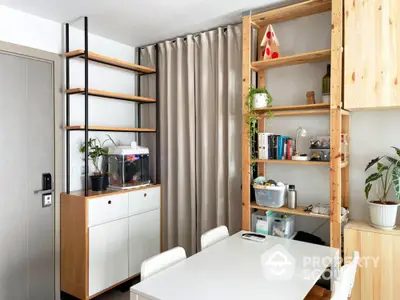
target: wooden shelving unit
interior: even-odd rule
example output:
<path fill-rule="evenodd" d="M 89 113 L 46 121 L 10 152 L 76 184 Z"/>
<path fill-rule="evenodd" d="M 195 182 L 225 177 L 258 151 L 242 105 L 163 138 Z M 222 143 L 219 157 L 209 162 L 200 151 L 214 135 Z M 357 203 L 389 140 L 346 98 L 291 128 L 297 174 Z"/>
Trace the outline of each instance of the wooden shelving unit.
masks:
<path fill-rule="evenodd" d="M 272 68 L 329 60 L 331 61 L 331 104 L 280 106 L 270 107 L 266 109 L 257 109 L 253 111 L 260 114 L 261 119 L 271 111 L 274 117 L 285 116 L 328 114 L 330 118 L 331 162 L 272 160 L 252 160 L 251 155 L 248 125 L 244 117 L 242 125 L 242 222 L 242 229 L 251 230 L 251 212 L 255 209 L 277 211 L 290 214 L 327 219 L 330 223 L 330 246 L 341 249 L 341 228 L 342 222 L 341 207 L 349 208 L 349 163 L 341 164 L 341 133 L 347 133 L 349 138 L 349 113 L 342 108 L 342 62 L 343 36 L 342 32 L 343 20 L 343 0 L 310 0 L 304 2 L 253 15 L 247 15 L 243 17 L 242 96 L 242 102 L 243 112 L 247 111 L 246 99 L 249 88 L 251 84 L 252 72 L 257 72 L 258 87 L 265 87 L 265 70 Z M 265 174 L 265 166 L 269 164 L 308 165 L 330 166 L 330 205 L 331 211 L 330 216 L 314 215 L 304 211 L 304 207 L 299 206 L 296 210 L 291 210 L 285 207 L 279 208 L 262 207 L 251 201 L 250 190 L 251 181 L 250 177 L 252 162 L 257 164 L 258 174 Z M 262 61 L 260 45 L 267 24 L 287 21 L 331 10 L 332 17 L 331 36 L 331 49 L 322 50 Z M 258 50 L 259 56 L 258 61 L 251 62 L 251 46 L 252 40 L 251 36 L 253 28 L 258 29 Z M 258 122 L 258 130 L 262 133 L 265 129 L 264 122 Z"/>
<path fill-rule="evenodd" d="M 313 52 L 295 55 L 277 58 L 278 59 L 262 60 L 256 61 L 251 64 L 252 69 L 257 72 L 272 68 L 288 66 L 300 64 L 316 62 L 329 60 L 331 55 L 331 50 L 330 49 L 326 50 L 321 50 Z"/>
<path fill-rule="evenodd" d="M 156 101 L 155 99 L 151 98 L 130 95 L 103 91 L 91 89 L 88 90 L 88 95 L 90 96 L 94 96 L 98 97 L 116 99 L 121 100 L 132 101 L 140 103 L 155 103 Z M 75 94 L 80 94 L 84 95 L 85 93 L 85 89 L 83 88 L 76 88 L 72 89 L 65 90 L 66 94 L 72 95 Z"/>
<path fill-rule="evenodd" d="M 66 109 L 66 122 L 65 126 L 66 134 L 66 193 L 70 194 L 70 175 L 71 171 L 70 160 L 70 140 L 72 131 L 84 131 L 84 137 L 85 150 L 84 161 L 84 192 L 87 197 L 89 190 L 88 180 L 89 176 L 89 149 L 88 144 L 89 136 L 89 132 L 97 131 L 108 132 L 126 132 L 137 133 L 137 139 L 140 144 L 141 134 L 156 133 L 156 147 L 155 151 L 156 155 L 155 170 L 156 168 L 155 183 L 160 184 L 160 176 L 159 167 L 160 163 L 159 146 L 160 134 L 158 129 L 159 123 L 159 114 L 158 89 L 156 89 L 155 98 L 143 97 L 140 94 L 140 80 L 142 76 L 154 74 L 157 88 L 158 84 L 158 75 L 155 68 L 140 65 L 141 59 L 141 47 L 137 48 L 137 58 L 138 64 L 133 63 L 120 60 L 89 51 L 89 42 L 88 21 L 88 17 L 83 17 L 84 25 L 83 35 L 84 49 L 79 49 L 70 51 L 70 23 L 65 23 L 65 47 L 66 51 L 64 55 L 66 59 L 65 69 L 66 75 L 65 79 Z M 134 127 L 123 127 L 91 126 L 89 123 L 89 96 L 128 101 L 137 103 L 137 117 L 135 121 Z M 136 84 L 138 96 L 93 89 L 89 88 L 89 62 L 95 62 L 136 73 L 137 84 Z M 84 118 L 83 125 L 70 125 L 70 109 L 71 97 L 74 95 L 83 95 L 84 100 Z M 79 58 L 83 59 L 84 65 L 84 81 L 81 88 L 70 88 L 70 78 L 71 74 L 70 69 L 71 59 Z M 141 105 L 146 105 L 149 104 L 155 104 L 156 108 L 156 128 L 141 128 Z M 155 66 L 158 67 L 158 47 L 156 45 L 156 58 Z"/>
<path fill-rule="evenodd" d="M 88 60 L 93 61 L 128 70 L 137 72 L 143 74 L 149 74 L 154 73 L 157 71 L 153 68 L 142 66 L 132 63 L 105 56 L 92 52 L 88 52 Z M 85 59 L 85 50 L 79 49 L 65 53 L 65 57 L 69 58 L 73 58 L 77 57 Z"/>

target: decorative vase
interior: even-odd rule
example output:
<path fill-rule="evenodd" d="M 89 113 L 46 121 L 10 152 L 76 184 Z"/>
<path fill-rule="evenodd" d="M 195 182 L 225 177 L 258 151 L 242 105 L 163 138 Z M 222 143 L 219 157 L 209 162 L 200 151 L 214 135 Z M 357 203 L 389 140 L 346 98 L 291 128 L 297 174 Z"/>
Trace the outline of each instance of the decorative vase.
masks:
<path fill-rule="evenodd" d="M 104 182 L 104 176 L 90 176 L 91 180 L 91 185 L 92 191 L 103 191 L 104 189 L 103 180 Z"/>
<path fill-rule="evenodd" d="M 253 108 L 258 109 L 267 107 L 268 103 L 268 100 L 267 102 L 268 97 L 266 93 L 256 93 L 258 94 L 254 94 L 253 101 Z"/>
<path fill-rule="evenodd" d="M 386 229 L 388 230 L 396 228 L 396 220 L 398 207 L 400 203 L 395 203 L 385 204 L 373 203 L 376 201 L 368 201 L 369 208 L 370 220 L 372 226 L 381 229 Z"/>

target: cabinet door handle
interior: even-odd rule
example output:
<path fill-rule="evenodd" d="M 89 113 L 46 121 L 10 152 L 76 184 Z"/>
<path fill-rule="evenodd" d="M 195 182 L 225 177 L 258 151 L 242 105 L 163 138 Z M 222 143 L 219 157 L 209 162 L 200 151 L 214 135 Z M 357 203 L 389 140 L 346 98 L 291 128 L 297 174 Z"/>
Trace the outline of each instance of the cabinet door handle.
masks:
<path fill-rule="evenodd" d="M 147 197 L 147 193 L 144 193 L 144 197 Z"/>
<path fill-rule="evenodd" d="M 111 204 L 111 200 L 110 201 L 109 199 L 108 204 Z"/>

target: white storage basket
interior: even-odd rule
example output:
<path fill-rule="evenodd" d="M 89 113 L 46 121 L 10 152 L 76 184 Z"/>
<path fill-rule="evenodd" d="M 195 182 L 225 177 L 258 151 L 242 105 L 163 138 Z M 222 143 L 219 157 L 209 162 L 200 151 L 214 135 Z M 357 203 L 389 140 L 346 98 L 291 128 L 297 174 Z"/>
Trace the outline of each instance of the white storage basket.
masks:
<path fill-rule="evenodd" d="M 255 190 L 255 196 L 257 204 L 261 206 L 268 207 L 278 208 L 284 206 L 285 204 L 285 186 L 267 186 L 254 184 L 253 186 Z"/>

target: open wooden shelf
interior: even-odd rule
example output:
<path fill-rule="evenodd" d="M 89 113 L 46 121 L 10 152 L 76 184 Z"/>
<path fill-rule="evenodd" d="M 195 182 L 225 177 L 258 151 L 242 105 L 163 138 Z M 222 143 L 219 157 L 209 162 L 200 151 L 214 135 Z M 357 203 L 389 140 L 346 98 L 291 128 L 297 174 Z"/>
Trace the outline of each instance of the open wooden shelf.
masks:
<path fill-rule="evenodd" d="M 310 214 L 310 212 L 306 212 L 303 210 L 307 207 L 305 206 L 299 206 L 298 205 L 296 209 L 290 209 L 286 207 L 275 208 L 260 206 L 259 206 L 255 201 L 251 202 L 251 208 L 257 209 L 265 211 L 272 211 L 290 214 L 297 215 L 312 217 L 320 218 L 325 219 L 329 219 L 330 217 L 331 216 L 324 215 L 320 215 Z"/>
<path fill-rule="evenodd" d="M 311 217 L 323 219 L 330 219 L 330 216 L 326 215 L 313 214 L 309 212 L 305 212 L 304 210 L 307 206 L 297 206 L 296 209 L 290 209 L 286 207 L 274 208 L 270 207 L 266 207 L 257 205 L 256 201 L 252 201 L 250 206 L 251 208 L 260 210 L 265 211 L 271 211 L 301 216 Z M 341 221 L 347 221 L 348 219 L 348 213 L 347 215 L 341 216 Z"/>
<path fill-rule="evenodd" d="M 306 110 L 288 111 L 281 111 L 273 112 L 273 117 L 293 116 L 312 115 L 319 115 L 328 114 L 330 113 L 330 109 L 316 109 L 312 110 Z M 267 117 L 267 116 L 268 115 L 264 116 Z"/>
<path fill-rule="evenodd" d="M 132 63 L 101 55 L 96 53 L 90 52 L 88 52 L 88 59 L 92 61 L 95 61 L 101 63 L 128 70 L 138 72 L 142 74 L 151 74 L 156 72 L 157 71 L 153 68 L 142 66 Z M 85 58 L 85 51 L 80 49 L 65 53 L 66 58 L 72 58 L 76 57 Z"/>
<path fill-rule="evenodd" d="M 156 101 L 155 99 L 151 98 L 144 97 L 125 94 L 116 93 L 98 90 L 90 89 L 89 88 L 88 93 L 89 95 L 98 97 L 115 99 L 145 103 L 155 103 Z M 84 88 L 75 88 L 73 89 L 69 89 L 65 91 L 66 93 L 70 95 L 77 94 L 82 94 L 86 93 Z"/>
<path fill-rule="evenodd" d="M 306 53 L 289 56 L 272 59 L 258 61 L 252 62 L 251 67 L 253 70 L 257 72 L 270 68 L 280 67 L 294 65 L 321 61 L 330 60 L 331 54 L 331 49 L 321 50 L 313 52 Z"/>
<path fill-rule="evenodd" d="M 322 103 L 319 103 L 315 104 L 307 104 L 301 105 L 281 106 L 274 106 L 263 108 L 257 109 L 253 109 L 253 111 L 263 113 L 269 111 L 275 112 L 278 111 L 284 111 L 303 110 L 321 109 L 325 109 L 330 108 L 330 104 Z"/>
<path fill-rule="evenodd" d="M 124 132 L 150 132 L 148 133 L 156 132 L 156 129 L 150 128 L 135 128 L 115 127 L 95 126 L 89 126 L 89 131 L 95 131 Z M 81 125 L 78 125 L 74 126 L 66 126 L 65 128 L 66 130 L 75 131 L 84 130 L 86 126 Z"/>
<path fill-rule="evenodd" d="M 287 160 L 276 160 L 272 159 L 268 160 L 258 159 L 256 159 L 252 162 L 259 163 L 278 164 L 288 164 L 311 165 L 330 165 L 330 162 L 318 161 L 305 161 Z"/>
<path fill-rule="evenodd" d="M 325 165 L 329 166 L 330 165 L 330 161 L 306 161 L 286 160 L 281 160 L 271 159 L 267 160 L 263 159 L 256 159 L 252 161 L 255 163 L 262 163 L 273 164 L 277 164 L 302 165 Z M 348 161 L 347 163 L 343 163 L 341 164 L 341 168 L 345 168 L 349 166 L 349 165 Z"/>
<path fill-rule="evenodd" d="M 256 14 L 251 16 L 251 22 L 258 26 L 264 26 L 270 24 L 287 21 L 315 14 L 326 12 L 331 10 L 332 5 L 331 0 L 311 0 L 307 1 L 264 12 Z"/>

